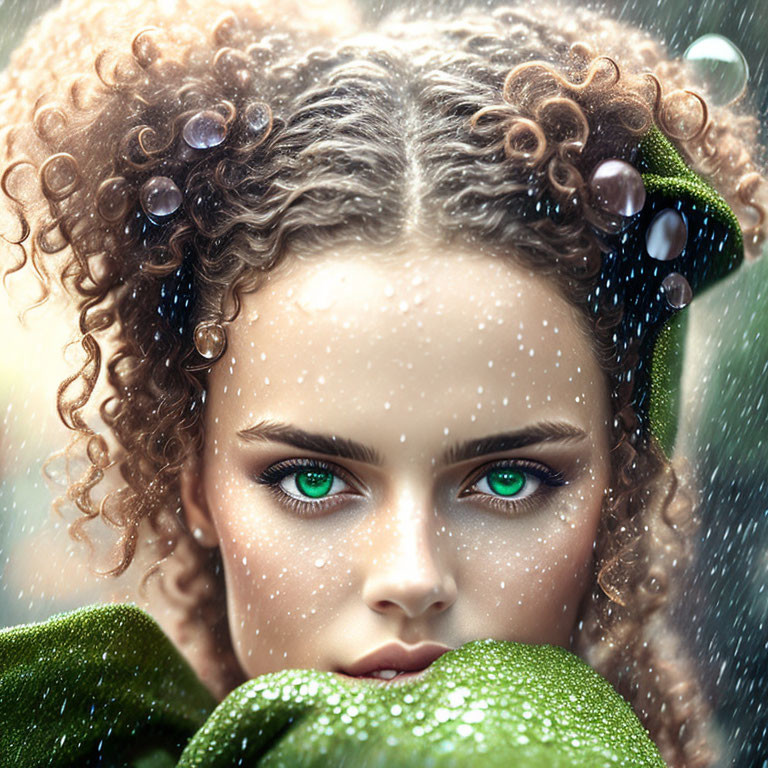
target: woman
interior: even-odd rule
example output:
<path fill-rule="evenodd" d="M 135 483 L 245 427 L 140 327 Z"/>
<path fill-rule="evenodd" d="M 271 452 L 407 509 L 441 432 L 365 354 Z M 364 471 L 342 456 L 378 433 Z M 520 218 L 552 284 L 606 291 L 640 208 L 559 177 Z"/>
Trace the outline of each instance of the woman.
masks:
<path fill-rule="evenodd" d="M 694 276 L 658 267 L 716 242 L 726 261 L 702 255 L 702 289 L 738 263 L 741 233 L 748 258 L 764 240 L 764 185 L 748 149 L 755 144 L 755 119 L 708 107 L 656 41 L 594 12 L 542 4 L 390 19 L 375 30 L 358 30 L 353 11 L 337 4 L 321 18 L 303 6 L 273 9 L 240 2 L 124 3 L 119 7 L 72 1 L 42 18 L 13 57 L 3 89 L 6 157 L 3 183 L 17 230 L 6 237 L 27 260 L 44 276 L 58 273 L 77 304 L 87 361 L 58 391 L 58 413 L 87 447 L 88 469 L 68 489 L 83 517 L 71 527 L 76 538 L 98 516 L 122 530 L 114 576 L 129 568 L 141 538 L 152 536 L 161 562 L 175 552 L 187 566 L 179 585 L 192 597 L 188 625 L 208 641 L 198 672 L 220 698 L 246 679 L 295 666 L 386 678 L 432 659 L 364 657 L 384 643 L 422 644 L 430 657 L 482 637 L 564 646 L 588 661 L 630 702 L 670 766 L 707 766 L 706 703 L 664 614 L 696 526 L 692 504 L 669 459 L 673 438 L 674 358 L 678 311 L 688 303 Z M 694 193 L 673 185 L 686 209 L 644 200 L 663 193 L 641 175 L 666 135 L 682 154 L 678 180 L 695 170 Z M 694 222 L 700 176 L 708 178 L 727 203 L 720 224 Z M 115 393 L 101 404 L 102 435 L 81 417 L 103 368 Z M 109 468 L 120 470 L 118 486 L 98 500 L 93 497 Z M 645 267 L 629 270 L 623 257 L 644 247 Z M 658 216 L 672 210 L 665 235 L 649 235 Z"/>

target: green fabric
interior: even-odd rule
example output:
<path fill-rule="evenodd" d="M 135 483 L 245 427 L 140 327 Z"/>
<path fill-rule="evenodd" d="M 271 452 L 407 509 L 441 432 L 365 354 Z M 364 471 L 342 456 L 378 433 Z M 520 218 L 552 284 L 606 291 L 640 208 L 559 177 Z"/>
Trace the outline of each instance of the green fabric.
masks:
<path fill-rule="evenodd" d="M 665 767 L 660 755 L 630 707 L 603 678 L 573 654 L 559 647 L 477 639 L 438 658 L 419 681 L 379 685 L 317 670 L 297 669 L 268 674 L 246 682 L 216 706 L 212 697 L 154 620 L 133 604 L 92 606 L 39 623 L 0 631 L 0 752 L 3 768 L 69 767 L 138 768 L 220 768 L 235 766 L 364 766 L 413 767 L 513 766 L 520 768 Z"/>
<path fill-rule="evenodd" d="M 150 615 L 132 604 L 93 606 L 51 618 L 43 623 L 10 628 L 0 633 L 0 753 L 3 767 L 52 768 L 90 765 L 103 752 L 108 765 L 130 765 L 127 760 L 155 750 L 178 755 L 192 734 L 203 724 L 216 702 Z"/>
<path fill-rule="evenodd" d="M 697 297 L 720 280 L 743 261 L 743 237 L 737 217 L 723 198 L 711 185 L 689 168 L 670 140 L 655 125 L 645 136 L 641 144 L 641 167 L 646 171 L 641 174 L 647 194 L 661 194 L 672 201 L 684 198 L 691 199 L 700 207 L 709 206 L 713 216 L 728 228 L 734 237 L 730 246 L 719 251 L 712 249 L 713 261 L 708 277 L 697 286 L 696 293 Z M 672 455 L 676 438 L 680 404 L 680 379 L 683 362 L 687 312 L 683 309 L 664 324 L 654 344 L 651 365 L 651 388 L 649 408 L 650 429 L 668 457 Z"/>
<path fill-rule="evenodd" d="M 682 157 L 672 143 L 655 125 L 643 138 L 640 148 L 643 166 L 649 171 L 641 174 L 647 194 L 661 193 L 673 200 L 682 197 L 694 199 L 701 206 L 707 204 L 711 207 L 714 216 L 729 228 L 734 236 L 733 250 L 743 251 L 743 235 L 736 215 L 719 193 L 705 180 L 688 167 Z M 705 287 L 720 279 L 728 268 L 729 260 L 723 251 L 721 262 L 715 270 L 715 276 Z"/>
<path fill-rule="evenodd" d="M 651 376 L 651 394 L 649 414 L 652 433 L 656 436 L 666 455 L 670 457 L 676 440 L 681 398 L 681 383 L 685 340 L 688 322 L 688 307 L 681 310 L 664 325 L 654 345 Z"/>

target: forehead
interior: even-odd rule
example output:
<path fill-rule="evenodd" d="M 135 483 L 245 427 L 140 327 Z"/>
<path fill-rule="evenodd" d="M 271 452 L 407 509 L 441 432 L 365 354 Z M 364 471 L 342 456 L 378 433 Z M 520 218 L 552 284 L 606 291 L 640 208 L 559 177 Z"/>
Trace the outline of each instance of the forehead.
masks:
<path fill-rule="evenodd" d="M 212 373 L 212 388 L 236 384 L 242 395 L 231 410 L 232 415 L 271 417 L 332 428 L 351 413 L 390 412 L 390 416 L 418 412 L 424 428 L 425 409 L 437 424 L 493 422 L 515 410 L 521 423 L 567 416 L 587 430 L 602 412 L 594 413 L 594 399 L 605 398 L 601 373 L 574 309 L 547 279 L 509 260 L 486 255 L 442 250 L 436 246 L 423 246 L 407 252 L 384 254 L 362 248 L 342 250 L 307 258 L 291 258 L 257 290 L 245 296 L 240 314 L 227 330 L 230 365 L 217 365 Z M 392 426 L 402 434 L 402 422 Z"/>

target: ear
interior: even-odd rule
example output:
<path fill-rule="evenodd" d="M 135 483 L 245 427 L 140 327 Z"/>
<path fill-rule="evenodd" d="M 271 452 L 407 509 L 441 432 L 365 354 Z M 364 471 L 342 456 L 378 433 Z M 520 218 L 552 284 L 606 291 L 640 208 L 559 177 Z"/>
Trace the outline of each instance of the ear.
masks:
<path fill-rule="evenodd" d="M 205 498 L 202 468 L 199 459 L 195 458 L 187 461 L 182 468 L 180 475 L 180 493 L 184 515 L 188 526 L 196 541 L 203 547 L 214 547 L 218 545 L 218 536 Z"/>

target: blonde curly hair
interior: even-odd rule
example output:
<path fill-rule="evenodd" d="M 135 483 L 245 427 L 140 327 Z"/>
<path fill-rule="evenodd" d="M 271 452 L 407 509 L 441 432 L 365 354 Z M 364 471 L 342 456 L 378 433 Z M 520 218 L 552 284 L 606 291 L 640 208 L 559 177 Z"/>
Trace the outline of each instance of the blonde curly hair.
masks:
<path fill-rule="evenodd" d="M 207 369 L 213 364 L 196 355 L 191 331 L 201 319 L 237 316 L 242 293 L 258 288 L 260 276 L 280 263 L 287 251 L 309 251 L 355 239 L 381 245 L 394 242 L 416 224 L 450 242 L 490 242 L 544 275 L 581 311 L 599 361 L 613 385 L 612 479 L 596 541 L 593 586 L 582 603 L 574 647 L 630 702 L 671 767 L 698 768 L 712 764 L 717 752 L 708 735 L 709 705 L 667 616 L 677 574 L 690 558 L 697 519 L 693 498 L 654 439 L 636 442 L 632 384 L 620 376 L 637 358 L 616 362 L 612 337 L 623 307 L 606 307 L 595 320 L 583 308 L 600 267 L 601 251 L 589 226 L 600 219 L 585 182 L 597 159 L 627 156 L 654 123 L 671 139 L 692 167 L 715 186 L 740 218 L 748 257 L 756 256 L 765 237 L 766 190 L 752 148 L 757 146 L 757 119 L 730 108 L 714 108 L 691 86 L 685 67 L 645 33 L 583 8 L 564 8 L 549 1 L 408 17 L 397 13 L 368 30 L 342 2 L 319 8 L 221 0 L 66 0 L 36 22 L 4 71 L 0 105 L 7 240 L 20 257 L 5 269 L 4 279 L 30 263 L 42 282 L 44 302 L 55 274 L 75 304 L 86 362 L 58 388 L 57 410 L 74 435 L 66 454 L 85 444 L 86 471 L 70 480 L 66 496 L 80 510 L 70 534 L 87 539 L 85 525 L 99 517 L 121 532 L 112 576 L 127 570 L 143 533 L 150 530 L 157 557 L 145 580 L 182 544 L 190 556 L 176 587 L 192 597 L 185 625 L 207 637 L 222 694 L 243 680 L 229 639 L 220 553 L 197 545 L 182 518 L 178 476 L 187 457 L 202 450 Z M 137 198 L 143 183 L 154 176 L 171 177 L 183 195 L 183 207 L 162 227 L 148 219 Z M 228 121 L 227 141 L 205 150 L 191 149 L 180 136 L 191 115 L 214 108 Z M 526 220 L 518 206 L 534 190 L 563 204 L 565 221 Z M 113 392 L 98 408 L 114 447 L 82 418 L 103 369 Z M 240 119 L 251 104 L 268 105 L 271 122 L 256 141 Z M 120 469 L 121 484 L 96 502 L 92 496 L 110 466 Z M 103 362 L 100 336 L 116 330 L 112 354 Z M 186 297 L 188 306 L 172 305 L 167 296 Z"/>

